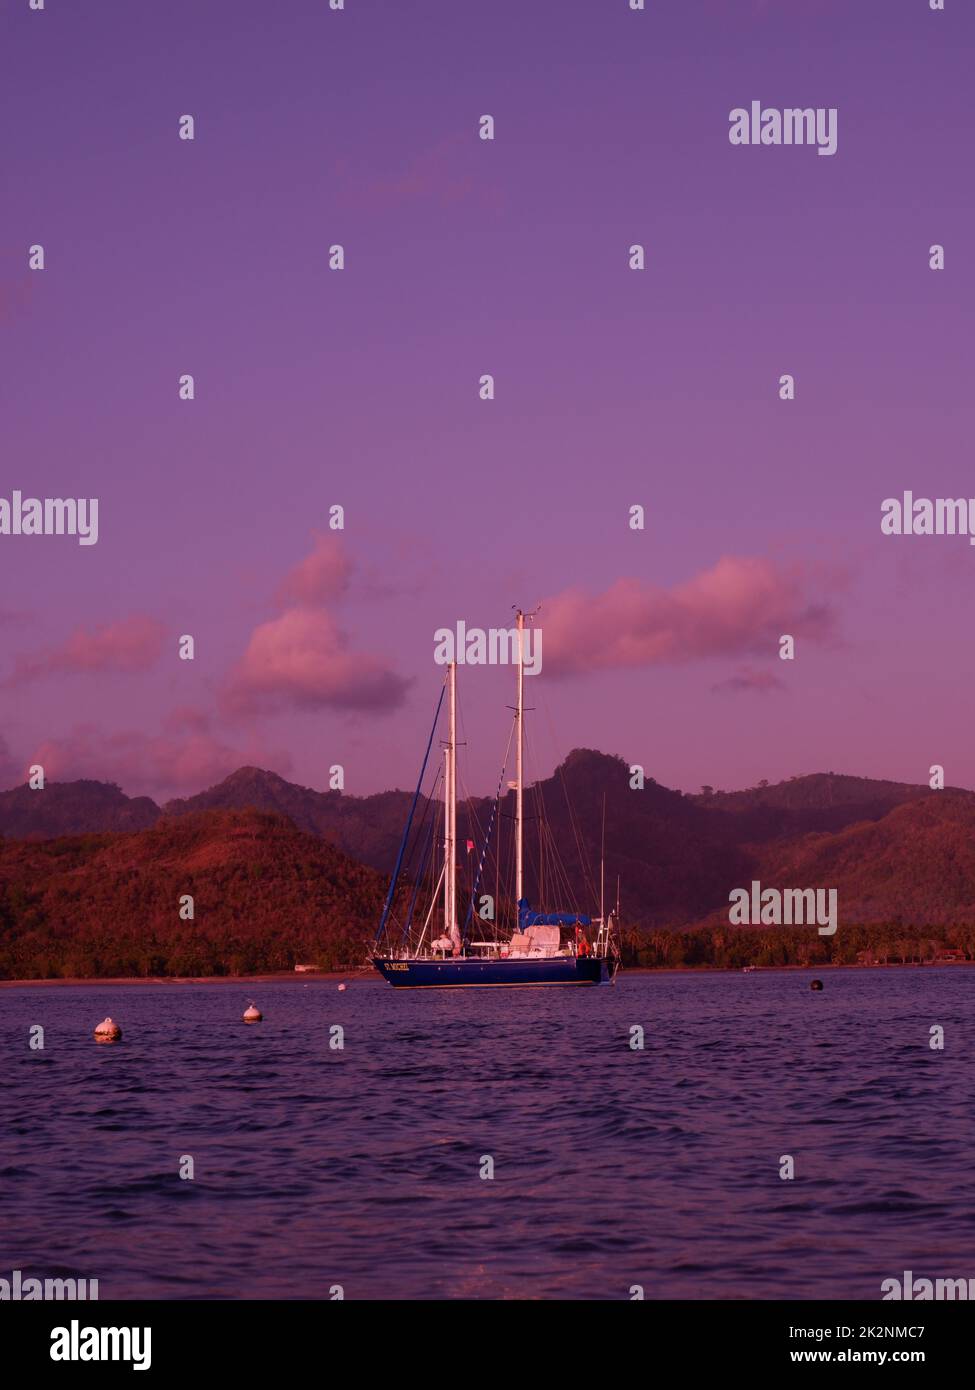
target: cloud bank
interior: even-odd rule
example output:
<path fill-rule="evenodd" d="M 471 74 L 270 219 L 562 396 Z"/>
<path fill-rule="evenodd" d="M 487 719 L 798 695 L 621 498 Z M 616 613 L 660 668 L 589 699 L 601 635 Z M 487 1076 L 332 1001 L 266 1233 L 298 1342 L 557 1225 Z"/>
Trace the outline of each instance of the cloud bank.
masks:
<path fill-rule="evenodd" d="M 90 631 L 80 628 L 63 643 L 20 656 L 16 659 L 13 671 L 4 682 L 5 687 L 19 686 L 52 675 L 78 674 L 137 673 L 150 669 L 160 657 L 165 636 L 164 624 L 146 615 L 135 615 Z"/>
<path fill-rule="evenodd" d="M 569 589 L 542 603 L 545 672 L 564 676 L 597 670 L 631 669 L 711 658 L 772 654 L 783 632 L 818 642 L 828 641 L 835 632 L 836 614 L 830 601 L 813 593 L 812 581 L 799 570 L 785 571 L 767 559 L 724 557 L 712 568 L 669 590 L 630 578 L 621 579 L 600 595 L 590 595 L 578 589 Z"/>

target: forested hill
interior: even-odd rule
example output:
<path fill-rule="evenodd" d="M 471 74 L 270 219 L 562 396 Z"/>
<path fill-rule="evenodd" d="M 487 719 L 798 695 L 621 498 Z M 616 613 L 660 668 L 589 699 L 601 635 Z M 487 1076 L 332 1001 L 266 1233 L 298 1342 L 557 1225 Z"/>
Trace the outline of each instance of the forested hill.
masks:
<path fill-rule="evenodd" d="M 285 818 L 273 814 L 247 811 L 202 813 L 162 819 L 148 829 L 131 833 L 76 836 L 44 841 L 0 841 L 0 978 L 17 978 L 222 974 L 290 970 L 299 962 L 337 969 L 360 965 L 374 933 L 386 887 L 381 874 L 348 858 L 317 836 L 297 829 Z M 187 895 L 193 898 L 193 920 L 180 916 Z"/>

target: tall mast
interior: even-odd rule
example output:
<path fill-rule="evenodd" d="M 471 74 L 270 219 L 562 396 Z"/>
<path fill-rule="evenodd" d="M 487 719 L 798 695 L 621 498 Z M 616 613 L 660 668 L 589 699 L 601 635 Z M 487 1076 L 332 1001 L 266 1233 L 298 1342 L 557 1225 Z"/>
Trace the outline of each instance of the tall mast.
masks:
<path fill-rule="evenodd" d="M 516 625 L 518 637 L 516 723 L 517 727 L 516 750 L 516 805 L 515 812 L 516 868 L 515 891 L 516 910 L 523 896 L 523 765 L 524 743 L 524 613 L 519 608 L 516 612 Z"/>
<path fill-rule="evenodd" d="M 606 813 L 606 794 L 604 789 L 602 809 L 601 851 L 600 868 L 600 917 L 601 931 L 605 920 L 605 835 Z"/>
<path fill-rule="evenodd" d="M 448 740 L 445 750 L 445 823 L 444 846 L 445 863 L 444 882 L 444 930 L 454 943 L 455 951 L 459 952 L 460 940 L 457 922 L 456 899 L 456 663 L 448 663 Z"/>

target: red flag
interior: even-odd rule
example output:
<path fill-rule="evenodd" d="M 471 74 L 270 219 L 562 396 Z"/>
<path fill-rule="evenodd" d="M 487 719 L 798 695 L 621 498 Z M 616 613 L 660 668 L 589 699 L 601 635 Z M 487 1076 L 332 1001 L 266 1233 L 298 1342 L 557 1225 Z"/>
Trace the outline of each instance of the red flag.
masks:
<path fill-rule="evenodd" d="M 466 842 L 467 853 L 471 853 L 474 848 L 474 842 L 469 839 Z"/>

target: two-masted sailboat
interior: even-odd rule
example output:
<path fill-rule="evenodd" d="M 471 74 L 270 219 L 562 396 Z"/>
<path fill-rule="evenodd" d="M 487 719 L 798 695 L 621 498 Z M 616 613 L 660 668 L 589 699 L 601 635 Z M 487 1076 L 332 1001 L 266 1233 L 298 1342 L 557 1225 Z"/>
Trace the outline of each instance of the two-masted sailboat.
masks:
<path fill-rule="evenodd" d="M 483 939 L 473 939 L 475 924 L 479 938 L 487 935 L 484 918 L 474 911 L 493 825 L 501 803 L 504 772 L 492 816 L 483 839 L 462 927 L 458 911 L 457 832 L 457 662 L 449 664 L 377 934 L 373 964 L 389 983 L 398 988 L 436 987 L 575 986 L 613 982 L 619 962 L 615 913 L 606 916 L 601 902 L 598 917 L 565 911 L 552 913 L 533 911 L 524 894 L 525 613 L 516 611 L 517 702 L 515 707 L 514 896 L 516 915 L 512 929 Z M 433 819 L 415 835 L 414 822 L 445 695 L 447 699 L 447 736 L 444 746 L 443 789 L 443 863 L 436 875 Z M 429 867 L 433 890 L 426 918 L 415 917 L 420 886 Z M 420 864 L 412 883 L 400 889 L 407 849 L 411 842 Z M 442 903 L 441 935 L 433 938 L 431 925 L 438 900 Z M 424 816 L 437 804 L 427 799 Z M 477 846 L 468 839 L 468 852 Z"/>

